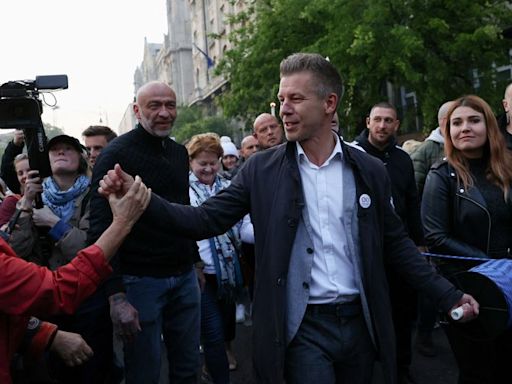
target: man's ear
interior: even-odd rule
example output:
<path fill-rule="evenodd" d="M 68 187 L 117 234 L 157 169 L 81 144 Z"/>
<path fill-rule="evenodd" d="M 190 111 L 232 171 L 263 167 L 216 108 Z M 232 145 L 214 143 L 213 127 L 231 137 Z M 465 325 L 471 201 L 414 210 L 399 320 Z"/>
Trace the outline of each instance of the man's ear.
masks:
<path fill-rule="evenodd" d="M 329 114 L 331 114 L 335 112 L 337 107 L 338 102 L 338 98 L 336 94 L 334 93 L 332 93 L 328 95 L 325 100 L 325 112 Z"/>
<path fill-rule="evenodd" d="M 134 103 L 133 106 L 133 111 L 136 117 L 138 118 L 139 116 L 139 108 L 138 104 Z"/>

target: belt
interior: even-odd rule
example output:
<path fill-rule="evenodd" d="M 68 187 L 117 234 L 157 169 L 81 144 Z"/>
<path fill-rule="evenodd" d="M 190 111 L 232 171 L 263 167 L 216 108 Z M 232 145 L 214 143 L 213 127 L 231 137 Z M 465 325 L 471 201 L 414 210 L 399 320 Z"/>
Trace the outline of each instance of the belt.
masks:
<path fill-rule="evenodd" d="M 345 317 L 354 317 L 358 315 L 362 312 L 362 307 L 359 299 L 350 302 L 340 303 L 316 304 L 308 304 L 306 310 L 307 311 L 312 314 L 322 314 L 331 315 L 342 318 Z"/>

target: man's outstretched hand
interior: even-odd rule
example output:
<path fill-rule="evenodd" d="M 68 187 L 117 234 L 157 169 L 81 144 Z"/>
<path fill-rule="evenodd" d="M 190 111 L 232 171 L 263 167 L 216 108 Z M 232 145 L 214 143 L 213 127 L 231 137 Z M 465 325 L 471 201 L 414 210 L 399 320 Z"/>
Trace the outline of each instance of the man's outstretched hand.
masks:
<path fill-rule="evenodd" d="M 130 188 L 134 182 L 134 177 L 123 171 L 120 165 L 116 164 L 113 169 L 109 170 L 105 175 L 101 181 L 100 179 L 99 185 L 98 192 L 102 195 L 108 198 L 109 195 L 113 193 L 120 197 L 124 196 Z"/>

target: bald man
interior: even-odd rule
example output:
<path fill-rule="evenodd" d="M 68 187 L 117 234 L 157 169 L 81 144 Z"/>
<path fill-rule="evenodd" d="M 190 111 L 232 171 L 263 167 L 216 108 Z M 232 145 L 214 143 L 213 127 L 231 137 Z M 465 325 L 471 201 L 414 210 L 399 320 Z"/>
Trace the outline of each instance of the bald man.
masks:
<path fill-rule="evenodd" d="M 114 265 L 115 278 L 109 281 L 106 292 L 109 297 L 111 315 L 115 331 L 124 341 L 125 375 L 127 383 L 159 383 L 162 334 L 164 338 L 169 362 L 169 383 L 195 383 L 199 361 L 200 303 L 200 290 L 193 265 L 200 260 L 195 242 L 174 233 L 162 225 L 159 219 L 149 220 L 143 217 L 136 225 L 120 248 L 117 261 Z M 90 229 L 88 234 L 91 241 L 98 237 L 112 220 L 107 201 L 96 192 L 99 182 L 116 163 L 142 177 L 147 186 L 155 193 L 169 202 L 189 204 L 189 161 L 187 149 L 169 138 L 177 113 L 175 92 L 164 82 L 151 82 L 142 86 L 137 93 L 133 109 L 138 122 L 135 129 L 119 137 L 102 150 L 93 170 Z"/>
<path fill-rule="evenodd" d="M 504 114 L 498 117 L 499 126 L 506 139 L 507 148 L 512 149 L 512 82 L 505 88 L 504 99 L 503 98 L 502 103 L 504 110 Z"/>
<path fill-rule="evenodd" d="M 241 143 L 240 153 L 242 157 L 243 161 L 247 160 L 250 156 L 259 150 L 259 144 L 257 139 L 252 135 L 245 136 Z"/>
<path fill-rule="evenodd" d="M 253 124 L 253 135 L 257 140 L 259 144 L 260 150 L 267 149 L 282 143 L 283 141 L 283 131 L 281 126 L 279 122 L 276 117 L 268 113 L 263 113 L 257 116 Z"/>

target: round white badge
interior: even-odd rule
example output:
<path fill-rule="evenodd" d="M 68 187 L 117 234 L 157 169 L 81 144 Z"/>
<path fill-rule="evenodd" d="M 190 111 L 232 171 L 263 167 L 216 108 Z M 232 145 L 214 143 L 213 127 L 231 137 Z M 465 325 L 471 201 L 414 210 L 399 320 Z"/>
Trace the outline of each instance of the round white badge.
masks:
<path fill-rule="evenodd" d="M 370 207 L 371 203 L 371 199 L 369 195 L 367 194 L 362 194 L 359 199 L 359 203 L 361 207 L 365 209 L 369 207 Z"/>

